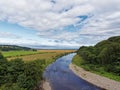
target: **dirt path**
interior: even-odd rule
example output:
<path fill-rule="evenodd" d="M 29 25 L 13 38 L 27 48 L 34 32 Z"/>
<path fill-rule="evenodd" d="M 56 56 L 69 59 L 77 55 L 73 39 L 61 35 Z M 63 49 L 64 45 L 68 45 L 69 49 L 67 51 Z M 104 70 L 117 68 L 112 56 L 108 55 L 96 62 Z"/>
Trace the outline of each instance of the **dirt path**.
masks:
<path fill-rule="evenodd" d="M 70 69 L 77 75 L 87 81 L 99 87 L 104 88 L 107 90 L 120 90 L 120 82 L 115 81 L 107 78 L 105 77 L 100 76 L 90 72 L 86 71 L 83 69 L 73 64 L 70 64 Z"/>

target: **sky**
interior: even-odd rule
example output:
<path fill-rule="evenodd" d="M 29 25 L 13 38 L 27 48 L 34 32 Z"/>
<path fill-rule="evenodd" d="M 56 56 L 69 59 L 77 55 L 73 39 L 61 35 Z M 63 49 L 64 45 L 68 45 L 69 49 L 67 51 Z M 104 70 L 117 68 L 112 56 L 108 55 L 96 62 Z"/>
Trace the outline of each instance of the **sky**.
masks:
<path fill-rule="evenodd" d="M 34 48 L 47 49 L 77 49 L 81 46 L 85 46 L 94 45 L 100 41 L 108 38 L 112 36 L 119 36 L 120 34 L 120 0 L 0 0 L 0 44 L 15 45 L 26 46 Z"/>

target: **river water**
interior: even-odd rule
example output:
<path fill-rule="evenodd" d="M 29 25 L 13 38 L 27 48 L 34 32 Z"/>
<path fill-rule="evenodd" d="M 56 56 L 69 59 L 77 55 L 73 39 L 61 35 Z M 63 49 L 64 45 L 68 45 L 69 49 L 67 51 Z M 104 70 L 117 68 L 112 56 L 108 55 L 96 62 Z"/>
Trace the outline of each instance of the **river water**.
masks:
<path fill-rule="evenodd" d="M 100 88 L 95 86 L 91 84 L 79 77 L 74 74 L 69 68 L 69 64 L 71 63 L 72 59 L 75 54 L 76 53 L 70 54 L 62 57 L 56 60 L 57 61 L 47 67 L 43 75 L 44 78 L 49 82 L 52 89 L 53 90 L 101 90 Z"/>

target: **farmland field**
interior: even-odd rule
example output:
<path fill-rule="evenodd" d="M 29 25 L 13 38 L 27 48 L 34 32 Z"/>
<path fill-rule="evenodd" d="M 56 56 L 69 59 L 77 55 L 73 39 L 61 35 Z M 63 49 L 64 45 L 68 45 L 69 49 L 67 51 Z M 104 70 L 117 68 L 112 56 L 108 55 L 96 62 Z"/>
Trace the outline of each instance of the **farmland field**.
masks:
<path fill-rule="evenodd" d="M 35 51 L 14 51 L 2 52 L 3 56 L 7 58 L 9 60 L 17 58 L 21 58 L 25 61 L 28 61 L 40 59 L 46 59 L 44 60 L 55 58 L 56 56 L 66 53 L 73 52 L 76 50 L 39 50 Z"/>
<path fill-rule="evenodd" d="M 26 51 L 20 50 L 22 51 L 17 50 L 19 51 L 5 51 L 1 53 L 5 56 L 3 57 L 8 57 L 6 58 L 10 57 L 21 56 L 26 55 L 37 54 L 41 52 L 33 51 Z"/>

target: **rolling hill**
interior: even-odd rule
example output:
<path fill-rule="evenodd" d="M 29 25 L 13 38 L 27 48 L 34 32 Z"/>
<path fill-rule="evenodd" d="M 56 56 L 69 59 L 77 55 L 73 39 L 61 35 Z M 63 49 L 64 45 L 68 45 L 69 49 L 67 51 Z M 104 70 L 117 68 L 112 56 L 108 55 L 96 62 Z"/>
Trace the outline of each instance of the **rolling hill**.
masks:
<path fill-rule="evenodd" d="M 14 45 L 0 45 L 0 51 L 9 51 L 13 50 L 11 51 L 20 50 L 27 50 L 25 51 L 32 50 L 36 50 L 31 48 L 25 47 Z"/>

